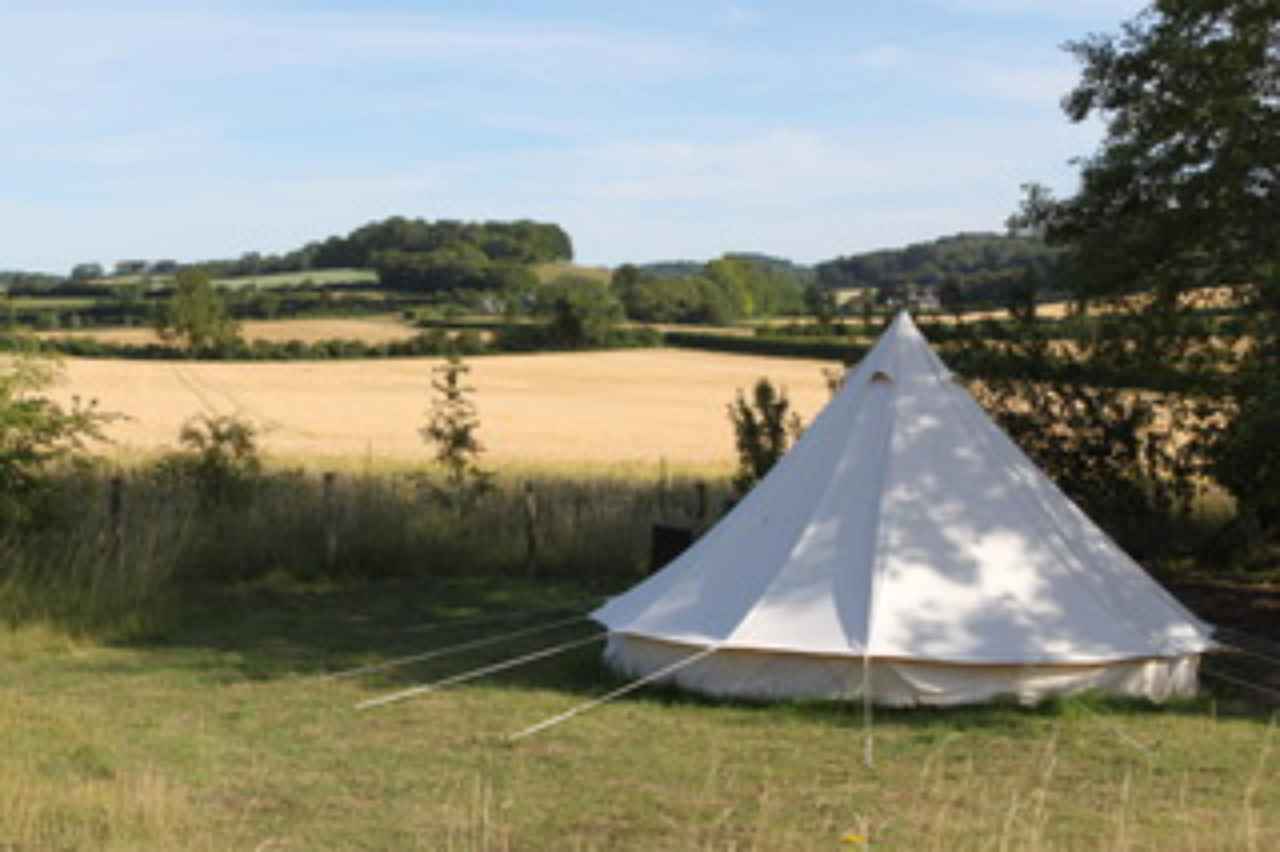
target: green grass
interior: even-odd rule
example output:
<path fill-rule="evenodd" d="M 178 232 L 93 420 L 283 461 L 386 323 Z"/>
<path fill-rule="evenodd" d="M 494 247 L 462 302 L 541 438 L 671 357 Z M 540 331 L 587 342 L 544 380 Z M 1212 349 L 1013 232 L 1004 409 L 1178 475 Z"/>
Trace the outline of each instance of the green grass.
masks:
<path fill-rule="evenodd" d="M 90 297 L 49 297 L 23 296 L 8 300 L 7 304 L 11 304 L 13 308 L 20 312 L 45 309 L 60 310 L 74 310 L 91 307 L 99 301 Z"/>
<path fill-rule="evenodd" d="M 573 275 L 593 279 L 607 284 L 611 279 L 612 271 L 609 267 L 597 266 L 585 266 L 577 264 L 564 262 L 547 262 L 533 265 L 533 270 L 538 279 L 539 283 L 548 283 L 563 275 Z"/>
<path fill-rule="evenodd" d="M 262 289 L 297 286 L 306 282 L 319 286 L 341 283 L 376 283 L 379 277 L 373 269 L 342 268 L 338 269 L 325 269 L 242 277 L 213 278 L 213 286 L 237 289 L 252 285 Z M 174 280 L 172 275 L 145 276 L 141 274 L 95 279 L 88 283 L 107 287 L 142 283 L 157 287 L 170 286 Z"/>
<path fill-rule="evenodd" d="M 362 678 L 331 680 L 321 674 L 494 634 L 585 609 L 590 600 L 572 587 L 474 580 L 403 580 L 374 584 L 299 584 L 279 577 L 226 590 L 202 592 L 170 628 L 141 640 L 114 643 L 75 638 L 57 629 L 28 624 L 0 635 L 0 843 L 12 848 L 181 849 L 837 849 L 848 832 L 870 837 L 872 849 L 1272 849 L 1280 842 L 1280 764 L 1275 724 L 1228 701 L 1200 700 L 1161 709 L 1081 698 L 1033 711 L 1010 707 L 877 713 L 874 722 L 875 767 L 864 767 L 861 708 L 822 702 L 765 706 L 710 702 L 657 688 L 622 699 L 516 744 L 507 735 L 600 694 L 617 682 L 599 664 L 595 647 L 446 691 L 366 712 L 352 709 L 357 702 L 591 632 L 585 624 Z M 468 620 L 485 613 L 513 619 L 483 624 Z"/>
<path fill-rule="evenodd" d="M 297 286 L 309 282 L 314 285 L 321 286 L 343 283 L 376 283 L 378 279 L 377 273 L 371 269 L 348 268 L 350 269 L 328 269 L 233 278 L 215 278 L 212 282 L 215 287 L 228 287 L 234 289 L 239 289 L 252 285 L 262 289 Z"/>
<path fill-rule="evenodd" d="M 652 477 L 539 478 L 539 579 L 529 578 L 519 472 L 508 472 L 496 497 L 462 516 L 427 499 L 403 476 L 343 473 L 327 499 L 316 476 L 278 472 L 256 486 L 248 502 L 202 505 L 191 481 L 166 479 L 142 465 L 127 472 L 120 534 L 114 534 L 100 476 L 68 475 L 58 486 L 59 515 L 45 532 L 0 541 L 0 849 L 857 849 L 843 835 L 869 836 L 872 849 L 1271 849 L 1280 845 L 1280 744 L 1272 718 L 1208 677 L 1206 697 L 1161 708 L 1085 697 L 1030 710 L 1010 707 L 875 712 L 873 768 L 864 767 L 862 707 L 836 702 L 756 704 L 708 701 L 662 688 L 641 691 L 515 744 L 507 736 L 604 693 L 621 682 L 600 666 L 598 644 L 434 694 L 364 712 L 353 709 L 365 700 L 593 633 L 585 621 L 359 677 L 332 680 L 325 675 L 566 618 L 638 579 L 644 566 L 649 522 L 662 515 Z M 689 482 L 677 482 L 668 498 L 667 518 L 688 510 Z M 1241 672 L 1239 661 L 1211 661 L 1209 671 Z"/>

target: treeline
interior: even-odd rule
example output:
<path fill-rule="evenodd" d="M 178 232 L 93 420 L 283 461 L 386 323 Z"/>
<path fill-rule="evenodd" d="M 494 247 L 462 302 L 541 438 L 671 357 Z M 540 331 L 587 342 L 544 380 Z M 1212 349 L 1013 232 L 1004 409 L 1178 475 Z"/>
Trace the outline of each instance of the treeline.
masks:
<path fill-rule="evenodd" d="M 818 285 L 827 289 L 872 288 L 882 300 L 905 300 L 922 291 L 934 291 L 944 304 L 1004 303 L 1029 284 L 1043 295 L 1066 290 L 1060 261 L 1062 251 L 1051 248 L 1038 238 L 987 233 L 963 233 L 896 249 L 886 249 L 840 257 L 818 264 L 815 268 Z"/>
<path fill-rule="evenodd" d="M 199 267 L 217 279 L 343 268 L 385 268 L 396 282 L 410 289 L 486 288 L 503 277 L 496 271 L 543 262 L 572 260 L 572 240 L 560 225 L 529 220 L 476 222 L 449 220 L 430 221 L 396 216 L 360 226 L 344 236 L 334 235 L 282 254 L 245 253 L 234 259 L 210 259 L 184 265 L 172 259 L 149 260 L 135 259 L 117 261 L 110 274 L 102 264 L 94 262 L 77 263 L 66 277 L 38 273 L 0 272 L 0 285 L 18 285 L 33 292 L 89 283 L 99 279 L 168 276 L 187 266 Z"/>
<path fill-rule="evenodd" d="M 642 267 L 626 264 L 618 268 L 612 278 L 611 287 L 631 320 L 646 322 L 726 324 L 739 319 L 804 312 L 805 308 L 805 289 L 810 284 L 811 273 L 803 267 L 758 255 L 728 255 L 701 265 L 659 264 Z"/>
<path fill-rule="evenodd" d="M 559 225 L 525 220 L 510 222 L 464 222 L 452 220 L 431 221 L 395 216 L 358 227 L 345 236 L 335 235 L 282 255 L 246 254 L 235 260 L 209 261 L 198 264 L 214 277 L 235 277 L 319 269 L 376 268 L 384 287 L 412 290 L 487 289 L 508 285 L 513 278 L 523 281 L 528 264 L 571 259 L 573 254 L 571 239 Z"/>
<path fill-rule="evenodd" d="M 564 333 L 564 328 L 549 324 L 509 324 L 491 332 L 479 329 L 450 330 L 443 328 L 432 328 L 403 340 L 380 342 L 336 338 L 313 341 L 290 340 L 278 341 L 234 337 L 196 348 L 176 343 L 118 343 L 101 341 L 92 337 L 53 337 L 33 340 L 25 336 L 0 334 L 0 353 L 40 351 L 75 357 L 148 360 L 273 361 L 395 358 L 441 356 L 450 354 L 473 355 L 655 347 L 662 344 L 662 334 L 649 328 L 609 328 L 590 340 Z"/>
<path fill-rule="evenodd" d="M 65 280 L 59 276 L 43 273 L 14 270 L 0 270 L 0 293 L 16 294 L 45 292 L 61 284 Z"/>

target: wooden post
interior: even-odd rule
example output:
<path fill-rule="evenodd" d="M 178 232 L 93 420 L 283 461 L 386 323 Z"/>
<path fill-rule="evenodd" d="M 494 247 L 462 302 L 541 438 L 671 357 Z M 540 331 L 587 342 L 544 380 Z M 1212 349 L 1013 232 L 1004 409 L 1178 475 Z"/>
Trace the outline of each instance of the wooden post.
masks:
<path fill-rule="evenodd" d="M 700 480 L 695 483 L 696 499 L 696 519 L 700 525 L 705 521 L 707 515 L 708 501 L 708 488 L 707 484 L 704 480 Z"/>
<path fill-rule="evenodd" d="M 524 503 L 526 526 L 527 558 L 529 578 L 536 578 L 538 567 L 538 553 L 537 530 L 536 526 L 538 515 L 537 499 L 532 481 L 526 481 L 524 488 Z"/>
<path fill-rule="evenodd" d="M 110 479 L 108 497 L 109 527 L 108 532 L 110 549 L 114 553 L 119 551 L 123 542 L 124 528 L 124 478 L 120 475 L 115 475 Z"/>
<path fill-rule="evenodd" d="M 666 517 L 666 511 L 668 482 L 667 465 L 664 456 L 660 461 L 659 472 L 656 495 L 657 499 L 658 518 L 662 519 Z"/>
<path fill-rule="evenodd" d="M 323 474 L 323 494 L 325 537 L 325 552 L 324 556 L 326 573 L 331 572 L 336 566 L 338 551 L 338 540 L 335 486 L 336 480 L 336 472 L 328 471 Z"/>

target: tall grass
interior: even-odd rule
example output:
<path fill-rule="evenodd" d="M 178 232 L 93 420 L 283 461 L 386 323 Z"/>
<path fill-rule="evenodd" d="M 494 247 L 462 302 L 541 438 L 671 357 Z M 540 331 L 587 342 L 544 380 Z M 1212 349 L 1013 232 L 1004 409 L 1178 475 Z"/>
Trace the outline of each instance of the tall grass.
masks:
<path fill-rule="evenodd" d="M 205 585 L 250 581 L 273 574 L 303 579 L 370 580 L 397 577 L 510 577 L 539 580 L 571 580 L 584 590 L 601 592 L 628 586 L 649 570 L 651 528 L 659 520 L 693 523 L 696 503 L 693 481 L 678 479 L 665 485 L 617 477 L 564 478 L 548 474 L 498 478 L 496 488 L 462 506 L 446 499 L 421 474 L 343 473 L 327 484 L 322 476 L 298 470 L 257 475 L 211 491 L 209 482 L 151 465 L 122 474 L 120 509 L 112 510 L 110 477 L 102 473 L 67 474 L 56 481 L 52 512 L 40 528 L 0 538 L 0 617 L 14 623 L 49 622 L 94 633 L 133 633 L 159 627 Z M 727 488 L 712 482 L 709 504 L 719 505 Z"/>

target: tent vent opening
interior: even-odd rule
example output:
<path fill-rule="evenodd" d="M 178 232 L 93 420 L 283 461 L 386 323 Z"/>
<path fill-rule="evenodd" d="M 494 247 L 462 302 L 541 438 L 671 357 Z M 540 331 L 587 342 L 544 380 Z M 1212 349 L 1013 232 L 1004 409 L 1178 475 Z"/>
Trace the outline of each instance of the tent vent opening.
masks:
<path fill-rule="evenodd" d="M 869 380 L 874 383 L 877 382 L 890 383 L 893 381 L 887 372 L 883 371 L 875 371 Z"/>

